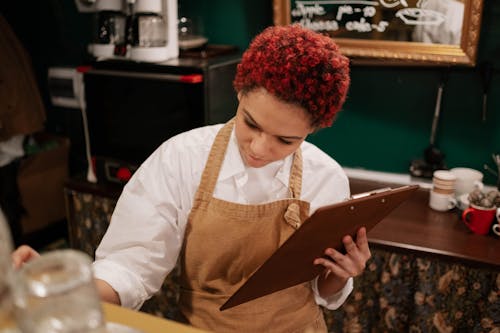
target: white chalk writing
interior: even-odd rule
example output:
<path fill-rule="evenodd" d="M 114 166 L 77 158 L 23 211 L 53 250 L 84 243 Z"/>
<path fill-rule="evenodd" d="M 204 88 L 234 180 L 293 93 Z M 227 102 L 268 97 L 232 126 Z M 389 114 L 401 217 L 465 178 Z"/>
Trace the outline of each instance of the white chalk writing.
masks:
<path fill-rule="evenodd" d="M 360 20 L 358 21 L 350 21 L 346 22 L 345 27 L 348 31 L 366 32 L 370 32 L 374 30 L 381 32 L 385 31 L 385 30 L 389 23 L 386 21 L 381 21 L 377 24 L 375 24 L 367 22 L 365 18 L 360 18 Z"/>
<path fill-rule="evenodd" d="M 303 27 L 316 31 L 335 31 L 339 29 L 339 25 L 337 21 L 335 20 L 324 20 L 310 21 L 312 20 L 308 18 L 304 18 L 299 21 L 299 22 Z"/>
<path fill-rule="evenodd" d="M 376 1 L 362 0 L 300 0 L 291 2 L 296 6 L 291 11 L 292 21 L 296 22 L 309 29 L 317 31 L 337 31 L 343 26 L 345 30 L 362 33 L 368 33 L 374 31 L 383 32 L 387 30 L 390 20 L 377 20 L 377 7 L 392 8 L 399 6 L 404 8 L 395 11 L 394 17 L 400 19 L 404 24 L 411 25 L 437 25 L 442 23 L 446 18 L 444 14 L 435 11 L 418 8 L 408 8 L 408 4 L 406 0 L 380 0 Z M 417 7 L 419 7 L 428 0 L 418 0 Z"/>
<path fill-rule="evenodd" d="M 383 0 L 379 0 L 381 5 L 387 8 L 392 8 L 397 6 L 401 4 L 402 5 L 405 7 L 408 7 L 408 2 L 407 4 L 406 0 L 401 0 L 395 1 L 391 0 L 387 1 Z"/>
<path fill-rule="evenodd" d="M 438 25 L 445 21 L 446 18 L 444 14 L 437 11 L 427 9 L 413 8 L 406 8 L 398 11 L 395 16 L 401 19 L 405 24 L 410 25 L 422 25 L 433 26 Z"/>
<path fill-rule="evenodd" d="M 375 16 L 376 12 L 376 11 L 375 7 L 371 6 L 367 6 L 362 9 L 360 8 L 354 8 L 351 6 L 347 5 L 343 5 L 338 7 L 337 12 L 336 21 L 341 21 L 344 14 L 350 15 L 350 14 L 362 12 L 364 17 L 371 17 Z"/>
<path fill-rule="evenodd" d="M 367 6 L 363 8 L 363 15 L 366 17 L 374 17 L 376 13 L 376 8 L 372 6 Z"/>
<path fill-rule="evenodd" d="M 343 20 L 342 19 L 343 14 L 353 14 L 353 7 L 351 6 L 345 5 L 341 5 L 343 6 L 339 6 L 337 10 L 337 15 L 336 17 L 337 21 Z"/>
<path fill-rule="evenodd" d="M 325 1 L 319 0 L 314 0 L 312 1 L 295 1 L 295 4 L 302 4 L 307 5 L 311 4 L 328 5 L 350 4 L 366 5 L 370 5 L 377 6 L 379 3 L 376 1 L 353 0 L 328 0 L 330 1 L 323 0 Z"/>
<path fill-rule="evenodd" d="M 316 3 L 312 6 L 306 6 L 302 3 L 297 3 L 297 8 L 292 10 L 291 15 L 294 17 L 302 16 L 303 17 L 307 17 L 309 18 L 315 15 L 324 15 L 326 12 L 324 8 L 317 3 Z"/>

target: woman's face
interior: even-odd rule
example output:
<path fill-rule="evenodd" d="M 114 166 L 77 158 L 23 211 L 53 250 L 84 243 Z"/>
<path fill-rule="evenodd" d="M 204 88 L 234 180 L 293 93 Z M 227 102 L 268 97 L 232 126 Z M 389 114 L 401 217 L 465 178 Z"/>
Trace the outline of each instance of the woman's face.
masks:
<path fill-rule="evenodd" d="M 280 160 L 293 153 L 309 134 L 313 132 L 308 114 L 302 107 L 284 102 L 275 97 L 262 88 L 257 88 L 245 94 L 238 93 L 239 104 L 236 117 L 235 131 L 240 153 L 245 164 L 250 167 L 259 168 L 275 161 Z"/>

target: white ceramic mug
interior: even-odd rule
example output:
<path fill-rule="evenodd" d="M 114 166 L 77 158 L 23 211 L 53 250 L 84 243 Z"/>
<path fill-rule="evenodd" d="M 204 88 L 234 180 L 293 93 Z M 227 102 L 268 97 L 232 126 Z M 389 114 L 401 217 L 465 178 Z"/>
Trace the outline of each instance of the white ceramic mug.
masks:
<path fill-rule="evenodd" d="M 429 206 L 433 209 L 437 211 L 447 211 L 454 208 L 457 204 L 457 200 L 455 198 L 453 194 L 445 194 L 437 193 L 431 189 L 430 193 L 429 202 Z"/>
<path fill-rule="evenodd" d="M 500 208 L 497 208 L 496 215 L 497 223 L 492 226 L 492 229 L 495 234 L 500 236 Z"/>
<path fill-rule="evenodd" d="M 469 168 L 457 167 L 459 168 L 454 168 L 449 171 L 456 176 L 455 187 L 455 196 L 459 197 L 463 194 L 467 194 L 477 189 L 482 190 L 484 186 L 482 182 L 483 178 L 483 174 L 479 171 L 474 169 Z"/>
<path fill-rule="evenodd" d="M 458 197 L 457 198 L 457 206 L 460 210 L 464 210 L 468 208 L 470 204 L 470 202 L 468 198 L 468 193 L 464 194 L 463 194 Z"/>

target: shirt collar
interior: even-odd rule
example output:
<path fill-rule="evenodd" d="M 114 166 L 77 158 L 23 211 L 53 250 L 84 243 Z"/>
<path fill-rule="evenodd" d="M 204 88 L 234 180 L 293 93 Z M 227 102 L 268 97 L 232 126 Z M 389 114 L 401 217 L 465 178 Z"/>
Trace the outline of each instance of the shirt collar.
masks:
<path fill-rule="evenodd" d="M 242 159 L 238 146 L 234 130 L 233 128 L 228 144 L 225 155 L 225 158 L 220 171 L 219 178 L 220 182 L 226 180 L 232 177 L 243 176 L 246 172 L 246 167 Z M 275 178 L 281 182 L 284 186 L 288 186 L 290 170 L 293 159 L 293 154 L 284 159 L 273 163 L 278 163 L 279 165 Z"/>

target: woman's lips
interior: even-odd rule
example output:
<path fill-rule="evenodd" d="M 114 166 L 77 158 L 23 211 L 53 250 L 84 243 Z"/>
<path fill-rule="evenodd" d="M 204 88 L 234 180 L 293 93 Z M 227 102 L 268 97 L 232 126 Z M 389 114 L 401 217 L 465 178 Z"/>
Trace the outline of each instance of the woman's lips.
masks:
<path fill-rule="evenodd" d="M 256 163 L 261 163 L 265 160 L 264 159 L 257 157 L 254 156 L 254 155 L 247 153 L 247 161 L 249 164 Z"/>

